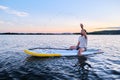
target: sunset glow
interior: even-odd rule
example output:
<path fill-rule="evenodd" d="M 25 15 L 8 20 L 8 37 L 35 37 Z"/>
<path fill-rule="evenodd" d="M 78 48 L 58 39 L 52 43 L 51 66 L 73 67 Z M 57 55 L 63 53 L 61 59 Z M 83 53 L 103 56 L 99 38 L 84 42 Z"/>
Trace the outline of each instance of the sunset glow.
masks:
<path fill-rule="evenodd" d="M 84 28 L 89 32 L 103 30 L 115 29 L 119 29 L 120 25 L 120 15 L 119 17 L 120 11 L 120 4 L 119 6 L 120 0 L 35 0 L 37 1 L 33 0 L 0 0 L 0 32 L 32 32 L 36 33 L 41 32 L 53 32 L 57 33 L 62 32 L 78 32 L 80 31 L 80 27 L 79 24 L 82 23 L 84 24 Z"/>

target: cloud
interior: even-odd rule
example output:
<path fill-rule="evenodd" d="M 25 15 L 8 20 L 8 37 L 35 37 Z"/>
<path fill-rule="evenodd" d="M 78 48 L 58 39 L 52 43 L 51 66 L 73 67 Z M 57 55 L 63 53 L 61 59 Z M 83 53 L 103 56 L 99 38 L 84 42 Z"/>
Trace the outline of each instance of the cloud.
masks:
<path fill-rule="evenodd" d="M 13 22 L 0 20 L 0 25 L 6 25 L 13 26 L 15 24 Z"/>
<path fill-rule="evenodd" d="M 11 9 L 8 7 L 1 5 L 0 6 L 0 10 L 2 10 L 7 13 L 10 14 L 11 14 L 21 17 L 28 16 L 30 14 L 28 13 L 23 11 L 19 11 Z"/>
<path fill-rule="evenodd" d="M 0 21 L 0 24 L 4 24 L 5 22 L 4 21 Z"/>
<path fill-rule="evenodd" d="M 8 8 L 8 7 L 0 5 L 0 10 L 7 10 Z"/>
<path fill-rule="evenodd" d="M 10 14 L 11 14 L 21 17 L 28 16 L 29 14 L 25 12 L 22 12 L 14 10 L 7 10 L 6 12 Z"/>
<path fill-rule="evenodd" d="M 105 28 L 95 28 L 98 29 L 115 29 L 119 30 L 120 28 L 120 27 L 107 27 Z"/>

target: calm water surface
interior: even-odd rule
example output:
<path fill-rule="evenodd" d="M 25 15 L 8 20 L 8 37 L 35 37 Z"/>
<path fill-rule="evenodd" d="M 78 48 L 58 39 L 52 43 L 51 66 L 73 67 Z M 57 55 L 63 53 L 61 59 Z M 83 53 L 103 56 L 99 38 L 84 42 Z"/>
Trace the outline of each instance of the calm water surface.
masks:
<path fill-rule="evenodd" d="M 78 71 L 78 67 L 74 67 L 74 66 L 77 62 L 77 58 L 75 57 L 63 57 L 53 58 L 55 57 L 49 58 L 40 58 L 32 57 L 28 55 L 23 52 L 24 49 L 40 47 L 63 48 L 69 48 L 69 46 L 74 45 L 76 45 L 78 40 L 79 35 L 0 35 L 0 80 L 120 80 L 120 35 L 89 35 L 88 37 L 89 39 L 88 44 L 88 48 L 99 49 L 101 49 L 105 52 L 102 54 L 96 54 L 85 56 L 88 58 L 87 63 L 89 63 L 92 67 L 89 71 L 88 73 L 82 73 L 79 69 Z"/>

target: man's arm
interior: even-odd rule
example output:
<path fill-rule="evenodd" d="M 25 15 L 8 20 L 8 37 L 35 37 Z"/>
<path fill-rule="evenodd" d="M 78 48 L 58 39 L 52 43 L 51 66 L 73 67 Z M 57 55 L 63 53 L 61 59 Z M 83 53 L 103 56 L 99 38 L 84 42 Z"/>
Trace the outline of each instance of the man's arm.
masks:
<path fill-rule="evenodd" d="M 79 47 L 80 43 L 79 40 L 76 47 Z"/>

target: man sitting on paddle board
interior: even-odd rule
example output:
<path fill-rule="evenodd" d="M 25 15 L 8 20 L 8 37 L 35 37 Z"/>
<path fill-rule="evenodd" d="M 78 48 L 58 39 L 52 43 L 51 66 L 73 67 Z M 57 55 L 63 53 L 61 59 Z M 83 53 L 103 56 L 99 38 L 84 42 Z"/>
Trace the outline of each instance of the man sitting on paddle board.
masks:
<path fill-rule="evenodd" d="M 87 33 L 85 29 L 83 28 L 83 24 L 80 24 L 81 30 L 81 35 L 78 40 L 77 46 L 71 46 L 70 49 L 77 49 L 78 51 L 78 55 L 80 56 L 83 51 L 86 51 L 87 47 Z"/>

